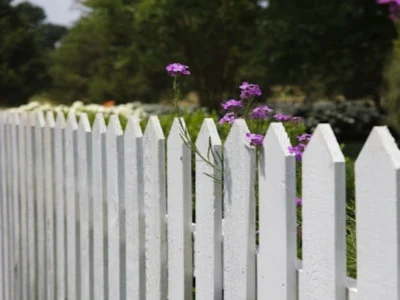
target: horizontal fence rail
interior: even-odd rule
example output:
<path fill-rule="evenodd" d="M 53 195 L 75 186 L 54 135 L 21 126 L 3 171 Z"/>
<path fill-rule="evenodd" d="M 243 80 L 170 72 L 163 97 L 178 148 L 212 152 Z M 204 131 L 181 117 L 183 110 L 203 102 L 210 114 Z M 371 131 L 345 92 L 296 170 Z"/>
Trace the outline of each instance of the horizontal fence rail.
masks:
<path fill-rule="evenodd" d="M 151 117 L 143 133 L 137 118 L 130 117 L 124 131 L 117 116 L 112 116 L 106 125 L 103 115 L 97 114 L 92 127 L 84 113 L 78 119 L 72 111 L 69 115 L 36 112 L 20 114 L 0 111 L 0 299 L 9 300 L 192 300 L 298 300 L 400 300 L 400 152 L 386 127 L 374 127 L 355 164 L 357 255 L 357 280 L 346 277 L 346 177 L 345 158 L 330 126 L 326 124 L 318 125 L 304 155 L 302 165 L 302 262 L 297 259 L 296 176 L 296 160 L 288 151 L 290 141 L 282 123 L 272 123 L 265 137 L 263 147 L 258 153 L 244 138 L 249 129 L 243 120 L 236 120 L 226 140 L 222 143 L 213 119 L 205 119 L 196 141 L 187 140 L 184 120 L 176 118 L 166 138 L 157 117 Z M 188 144 L 196 146 L 196 154 Z"/>

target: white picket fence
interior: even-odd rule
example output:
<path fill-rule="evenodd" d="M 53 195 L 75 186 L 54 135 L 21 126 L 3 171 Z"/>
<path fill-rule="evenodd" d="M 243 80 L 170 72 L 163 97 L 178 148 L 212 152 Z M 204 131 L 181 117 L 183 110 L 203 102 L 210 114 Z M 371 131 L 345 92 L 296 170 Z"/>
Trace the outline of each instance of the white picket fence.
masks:
<path fill-rule="evenodd" d="M 38 113 L 20 114 L 1 112 L 0 120 L 0 298 L 6 300 L 33 299 L 84 300 L 88 299 L 181 300 L 193 299 L 193 275 L 195 275 L 196 300 L 346 300 L 400 300 L 400 152 L 386 127 L 374 127 L 356 163 L 356 183 L 358 276 L 357 281 L 346 278 L 345 205 L 345 160 L 329 124 L 319 125 L 304 155 L 303 166 L 303 263 L 298 265 L 296 254 L 295 160 L 288 152 L 289 141 L 282 124 L 272 123 L 265 139 L 259 162 L 259 173 L 255 174 L 255 150 L 245 142 L 246 125 L 243 120 L 236 121 L 223 147 L 213 121 L 206 118 L 196 142 L 198 148 L 206 157 L 210 146 L 218 154 L 224 146 L 224 194 L 220 183 L 205 174 L 221 179 L 221 173 L 200 159 L 196 160 L 195 202 L 196 224 L 192 224 L 192 189 L 191 152 L 182 142 L 178 119 L 174 123 L 166 142 L 157 117 L 151 117 L 143 136 L 137 119 L 131 118 L 124 133 L 116 116 L 111 118 L 107 128 L 102 115 L 97 115 L 92 129 L 85 114 L 78 121 L 72 112 L 65 121 L 64 116 Z M 256 247 L 254 186 L 257 175 L 259 182 L 259 247 Z"/>

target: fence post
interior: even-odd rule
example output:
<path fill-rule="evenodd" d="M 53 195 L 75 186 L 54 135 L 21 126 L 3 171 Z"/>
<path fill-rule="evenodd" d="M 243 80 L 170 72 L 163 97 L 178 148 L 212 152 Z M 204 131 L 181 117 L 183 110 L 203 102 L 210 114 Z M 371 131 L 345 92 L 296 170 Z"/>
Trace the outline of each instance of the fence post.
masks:
<path fill-rule="evenodd" d="M 374 127 L 356 162 L 356 205 L 357 249 L 357 300 L 373 300 L 377 299 L 396 300 L 400 298 L 400 209 L 400 152 L 393 138 L 386 127 Z"/>

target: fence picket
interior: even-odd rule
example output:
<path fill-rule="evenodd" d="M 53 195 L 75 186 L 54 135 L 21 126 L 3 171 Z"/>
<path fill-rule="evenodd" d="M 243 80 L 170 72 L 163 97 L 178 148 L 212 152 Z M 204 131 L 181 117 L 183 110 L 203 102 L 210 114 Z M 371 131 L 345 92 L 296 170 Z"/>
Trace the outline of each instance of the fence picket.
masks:
<path fill-rule="evenodd" d="M 204 120 L 196 142 L 196 147 L 200 154 L 209 161 L 211 165 L 206 162 L 196 153 L 196 211 L 196 230 L 194 238 L 195 250 L 195 259 L 196 299 L 201 300 L 218 300 L 222 299 L 222 288 L 223 284 L 222 275 L 222 184 L 218 181 L 222 180 L 222 165 L 220 159 L 222 152 L 222 148 L 220 139 L 213 119 L 209 118 Z M 212 165 L 216 165 L 215 169 Z"/>
<path fill-rule="evenodd" d="M 106 227 L 106 212 L 105 201 L 106 197 L 105 188 L 106 171 L 107 171 L 105 163 L 105 138 L 106 128 L 104 118 L 102 114 L 97 114 L 94 123 L 92 133 L 92 174 L 93 218 L 93 266 L 94 284 L 93 289 L 94 299 L 105 299 L 106 292 L 105 271 L 105 240 L 104 231 Z"/>
<path fill-rule="evenodd" d="M 59 112 L 57 114 L 54 132 L 54 137 L 55 179 L 56 219 L 56 291 L 57 299 L 60 300 L 66 299 L 67 293 L 66 274 L 67 276 L 66 262 L 67 264 L 66 255 L 66 237 L 65 214 L 66 210 L 65 187 L 65 155 L 64 151 L 65 147 L 65 119 L 63 113 Z"/>
<path fill-rule="evenodd" d="M 300 300 L 344 300 L 346 293 L 345 279 L 346 271 L 345 209 L 346 205 L 345 188 L 345 167 L 344 158 L 333 132 L 329 124 L 319 124 L 304 153 L 302 173 L 303 195 L 303 221 L 302 225 L 303 239 L 303 271 L 300 280 Z"/>
<path fill-rule="evenodd" d="M 1 173 L 2 201 L 2 216 L 3 250 L 3 276 L 4 300 L 11 300 L 10 295 L 10 276 L 11 278 L 9 255 L 9 245 L 10 241 L 9 236 L 8 216 L 7 185 L 7 170 L 6 166 L 7 162 L 6 149 L 6 142 L 0 143 L 1 165 L 0 163 Z M 7 134 L 6 128 L 7 128 L 6 124 L 8 116 L 6 112 L 1 113 L 0 132 L 0 137 L 2 141 L 6 141 Z"/>
<path fill-rule="evenodd" d="M 44 155 L 44 172 L 45 216 L 45 223 L 46 227 L 45 229 L 46 237 L 45 235 L 46 244 L 45 242 L 46 250 L 46 271 L 47 281 L 46 283 L 47 287 L 46 292 L 48 300 L 55 299 L 55 246 L 54 240 L 55 236 L 54 223 L 54 206 L 55 196 L 53 187 L 56 182 L 54 182 L 54 162 L 55 164 L 54 155 L 54 130 L 55 122 L 53 112 L 48 112 L 46 115 L 46 122 L 43 135 Z"/>
<path fill-rule="evenodd" d="M 7 212 L 8 222 L 9 254 L 9 262 L 10 290 L 10 294 L 11 300 L 15 298 L 15 289 L 14 266 L 14 256 L 15 258 L 14 243 L 15 238 L 14 231 L 14 199 L 13 188 L 12 184 L 14 176 L 14 172 L 12 162 L 12 121 L 13 113 L 9 113 L 5 122 L 6 144 L 6 160 L 7 182 Z"/>
<path fill-rule="evenodd" d="M 125 208 L 125 230 L 126 252 L 125 262 L 126 268 L 126 300 L 138 300 L 145 299 L 145 261 L 144 218 L 143 167 L 143 137 L 139 122 L 136 117 L 129 117 L 127 125 L 124 135 L 125 186 L 125 196 L 124 200 Z"/>
<path fill-rule="evenodd" d="M 187 300 L 192 299 L 192 283 L 193 279 L 192 260 L 192 235 L 191 231 L 192 221 L 192 189 L 191 166 L 191 149 L 184 143 L 183 138 L 187 129 L 183 119 L 179 120 L 175 118 L 168 137 L 167 146 L 167 176 L 168 196 L 167 195 L 168 216 L 168 299 L 183 299 Z"/>
<path fill-rule="evenodd" d="M 65 168 L 66 190 L 66 195 L 67 237 L 67 294 L 69 299 L 79 299 L 80 294 L 79 285 L 80 281 L 79 274 L 79 256 L 77 244 L 77 230 L 76 226 L 77 218 L 76 214 L 77 210 L 76 191 L 77 159 L 76 155 L 77 151 L 77 132 L 78 126 L 75 113 L 71 112 L 68 115 L 65 131 Z"/>
<path fill-rule="evenodd" d="M 165 139 L 159 121 L 157 117 L 151 116 L 149 120 L 144 135 L 144 196 L 145 228 L 146 270 L 146 298 L 149 299 L 159 300 L 167 298 L 167 255 L 166 224 L 166 201 L 165 178 Z"/>
<path fill-rule="evenodd" d="M 121 126 L 117 115 L 112 115 L 109 121 L 106 137 L 107 173 L 107 198 L 108 220 L 108 280 L 109 288 L 108 299 L 120 299 L 121 294 L 120 279 L 120 201 L 120 197 L 124 197 L 119 192 L 119 180 L 122 173 L 120 173 L 118 162 L 118 156 L 123 151 L 119 144 L 121 139 L 123 138 Z"/>
<path fill-rule="evenodd" d="M 387 127 L 375 127 L 368 138 L 356 162 L 356 194 L 357 258 L 357 300 L 383 299 L 392 300 L 399 299 L 400 295 L 400 243 L 399 239 L 400 231 L 399 219 L 400 199 L 399 191 L 400 183 L 400 152 Z"/>
<path fill-rule="evenodd" d="M 28 120 L 26 130 L 26 148 L 27 154 L 26 158 L 27 164 L 26 163 L 27 170 L 26 174 L 27 186 L 27 203 L 28 235 L 29 253 L 28 257 L 29 269 L 29 293 L 30 297 L 37 297 L 37 270 L 38 272 L 36 257 L 36 236 L 35 225 L 36 221 L 35 216 L 35 206 L 36 200 L 34 178 L 35 167 L 34 154 L 34 129 L 35 117 L 34 113 L 28 113 Z"/>
<path fill-rule="evenodd" d="M 37 280 L 38 295 L 39 299 L 45 299 L 46 291 L 46 264 L 45 241 L 45 212 L 44 189 L 44 160 L 43 151 L 44 153 L 43 144 L 43 134 L 45 123 L 43 112 L 36 112 L 34 118 L 34 147 L 35 173 L 34 173 L 36 189 L 36 209 L 37 243 L 37 263 L 38 267 Z"/>
<path fill-rule="evenodd" d="M 224 146 L 224 251 L 224 297 L 227 299 L 249 300 L 256 299 L 256 271 L 255 214 L 255 199 L 254 195 L 255 173 L 255 150 L 249 146 L 245 138 L 245 134 L 249 132 L 246 124 L 244 120 L 236 120 L 231 129 Z M 238 247 L 239 243 L 244 246 Z"/>
<path fill-rule="evenodd" d="M 20 183 L 20 221 L 21 243 L 21 300 L 28 300 L 28 239 L 27 214 L 27 205 L 26 182 L 26 145 L 25 147 L 26 139 L 26 135 L 27 117 L 26 113 L 21 113 L 19 117 L 18 136 L 18 142 L 19 146 L 18 151 L 18 164 Z"/>
<path fill-rule="evenodd" d="M 259 168 L 259 236 L 258 275 L 257 287 L 259 300 L 269 297 L 274 299 L 289 300 L 297 300 L 297 271 L 295 265 L 297 258 L 296 221 L 296 180 L 295 176 L 296 172 L 295 159 L 289 152 L 290 142 L 284 127 L 281 123 L 272 123 L 269 128 L 264 140 L 262 150 L 260 151 Z"/>
<path fill-rule="evenodd" d="M 20 240 L 21 242 L 20 233 L 20 203 L 19 192 L 20 186 L 18 168 L 18 139 L 19 117 L 17 113 L 12 113 L 10 121 L 11 147 L 11 155 L 10 160 L 12 167 L 12 190 L 13 212 L 14 244 L 13 278 L 14 282 L 13 289 L 14 299 L 21 299 L 21 261 Z"/>
<path fill-rule="evenodd" d="M 84 113 L 80 116 L 77 140 L 78 160 L 78 168 L 77 172 L 78 184 L 79 221 L 80 237 L 80 262 L 81 292 L 80 296 L 82 300 L 87 299 L 91 299 L 90 288 L 90 235 L 89 228 L 90 217 L 89 202 L 89 179 L 88 174 L 90 153 L 88 153 L 91 146 L 90 142 L 91 140 L 91 129 L 87 115 Z"/>

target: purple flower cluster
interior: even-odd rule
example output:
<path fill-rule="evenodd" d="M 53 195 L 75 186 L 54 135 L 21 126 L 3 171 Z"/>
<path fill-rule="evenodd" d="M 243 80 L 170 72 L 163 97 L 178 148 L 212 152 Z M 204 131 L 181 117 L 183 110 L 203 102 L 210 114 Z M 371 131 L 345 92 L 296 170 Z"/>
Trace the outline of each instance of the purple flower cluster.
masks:
<path fill-rule="evenodd" d="M 236 117 L 235 113 L 231 112 L 228 112 L 230 113 L 226 113 L 219 121 L 219 124 L 230 123 L 228 124 L 233 124 L 236 118 Z"/>
<path fill-rule="evenodd" d="M 389 17 L 393 20 L 397 20 L 400 15 L 400 0 L 377 0 L 377 3 L 380 4 L 388 4 L 389 6 Z"/>
<path fill-rule="evenodd" d="M 294 155 L 297 161 L 301 161 L 302 159 L 303 154 L 307 144 L 310 140 L 312 136 L 311 134 L 306 134 L 306 133 L 297 137 L 297 139 L 299 142 L 303 142 L 304 143 L 300 143 L 295 146 L 289 147 L 289 152 Z"/>
<path fill-rule="evenodd" d="M 263 142 L 264 136 L 260 134 L 248 133 L 246 133 L 246 138 L 249 142 L 251 146 L 261 146 Z"/>
<path fill-rule="evenodd" d="M 238 100 L 231 99 L 220 105 L 222 106 L 224 110 L 227 110 L 235 108 L 242 108 L 243 106 L 243 105 L 242 101 L 238 101 Z"/>
<path fill-rule="evenodd" d="M 268 115 L 274 111 L 267 106 L 260 106 L 255 108 L 254 108 L 252 112 L 249 117 L 253 119 L 264 119 L 268 117 L 270 116 Z"/>
<path fill-rule="evenodd" d="M 251 84 L 247 82 L 243 82 L 240 86 L 241 91 L 240 98 L 242 99 L 246 99 L 252 96 L 261 96 L 262 94 L 260 87 L 256 84 Z"/>
<path fill-rule="evenodd" d="M 189 67 L 185 65 L 178 63 L 172 63 L 167 66 L 166 69 L 169 75 L 175 77 L 173 76 L 182 75 L 186 75 L 186 76 L 191 74 L 189 70 L 188 69 Z"/>
<path fill-rule="evenodd" d="M 287 115 L 281 114 L 277 114 L 273 116 L 276 121 L 280 121 L 287 122 L 291 121 L 296 124 L 297 124 L 301 121 L 301 117 L 295 116 L 292 117 Z"/>

